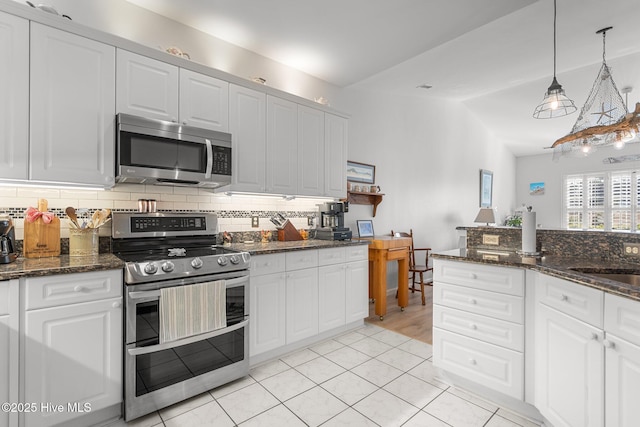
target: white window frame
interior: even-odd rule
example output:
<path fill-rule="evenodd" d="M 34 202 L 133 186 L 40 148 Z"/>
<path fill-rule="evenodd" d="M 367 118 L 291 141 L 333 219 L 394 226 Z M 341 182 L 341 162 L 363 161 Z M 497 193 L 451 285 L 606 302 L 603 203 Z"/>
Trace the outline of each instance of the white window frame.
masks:
<path fill-rule="evenodd" d="M 630 233 L 640 232 L 640 200 L 638 178 L 640 171 L 636 170 L 623 170 L 619 171 L 600 172 L 577 174 L 570 174 L 563 176 L 562 207 L 562 227 L 569 230 L 578 230 L 578 228 L 568 228 L 568 216 L 569 212 L 581 212 L 582 216 L 582 226 L 581 230 L 596 231 L 613 231 L 625 233 Z M 631 175 L 631 205 L 627 208 L 613 208 L 612 203 L 613 198 L 611 186 L 612 176 L 627 175 Z M 589 208 L 586 198 L 588 193 L 588 179 L 595 177 L 604 177 L 605 199 L 603 209 L 599 208 Z M 582 208 L 569 208 L 567 205 L 567 183 L 569 179 L 575 179 L 577 178 L 582 179 Z M 631 219 L 630 230 L 612 230 L 613 217 L 612 216 L 614 211 L 624 211 L 628 211 Z M 604 229 L 592 228 L 588 228 L 588 224 L 589 212 L 603 211 L 604 219 Z"/>

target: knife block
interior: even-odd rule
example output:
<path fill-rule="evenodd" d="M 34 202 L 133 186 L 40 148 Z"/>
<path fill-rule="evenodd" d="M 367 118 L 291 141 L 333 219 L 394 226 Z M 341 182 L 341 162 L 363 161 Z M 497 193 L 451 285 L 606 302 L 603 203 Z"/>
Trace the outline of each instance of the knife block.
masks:
<path fill-rule="evenodd" d="M 282 228 L 278 230 L 278 241 L 292 241 L 303 240 L 303 239 L 299 232 L 288 219 Z"/>

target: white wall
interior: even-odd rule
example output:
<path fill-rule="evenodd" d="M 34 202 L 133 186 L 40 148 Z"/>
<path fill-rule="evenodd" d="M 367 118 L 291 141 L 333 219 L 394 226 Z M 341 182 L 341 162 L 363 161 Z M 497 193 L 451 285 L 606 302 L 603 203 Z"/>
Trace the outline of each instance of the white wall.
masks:
<path fill-rule="evenodd" d="M 562 158 L 557 161 L 552 161 L 552 153 L 542 155 L 521 157 L 517 158 L 516 167 L 517 172 L 516 179 L 516 207 L 524 204 L 532 206 L 536 213 L 536 218 L 541 228 L 553 229 L 562 227 L 562 204 L 563 176 L 571 174 L 588 173 L 606 171 L 639 169 L 640 165 L 639 161 L 609 164 L 602 163 L 604 158 L 615 157 L 633 154 L 640 154 L 640 144 L 636 143 L 627 145 L 623 150 L 616 150 L 611 147 L 602 148 L 586 157 L 574 157 Z M 529 184 L 534 182 L 545 182 L 545 191 L 543 195 L 529 195 Z"/>
<path fill-rule="evenodd" d="M 428 245 L 437 251 L 457 247 L 456 225 L 472 225 L 479 208 L 479 169 L 488 169 L 494 171 L 494 204 L 501 219 L 514 208 L 515 188 L 515 157 L 503 147 L 494 143 L 488 130 L 460 103 L 426 98 L 412 98 L 366 92 L 349 89 L 349 110 L 351 114 L 348 159 L 354 161 L 376 165 L 376 182 L 385 194 L 374 219 L 370 206 L 351 205 L 348 217 L 349 225 L 354 227 L 357 219 L 373 219 L 376 234 L 386 234 L 392 230 L 414 230 L 418 246 Z"/>

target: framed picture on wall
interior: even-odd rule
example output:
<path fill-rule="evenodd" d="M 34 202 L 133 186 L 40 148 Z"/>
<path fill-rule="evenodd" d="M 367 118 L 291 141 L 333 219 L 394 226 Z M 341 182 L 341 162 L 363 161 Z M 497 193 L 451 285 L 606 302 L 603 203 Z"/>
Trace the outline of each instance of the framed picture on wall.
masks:
<path fill-rule="evenodd" d="M 492 192 L 493 176 L 493 172 L 487 170 L 481 169 L 480 172 L 480 186 L 479 193 L 480 207 L 488 208 L 492 206 Z"/>
<path fill-rule="evenodd" d="M 354 182 L 358 182 L 370 184 L 375 184 L 375 165 L 370 165 L 351 161 L 347 161 L 347 181 Z"/>

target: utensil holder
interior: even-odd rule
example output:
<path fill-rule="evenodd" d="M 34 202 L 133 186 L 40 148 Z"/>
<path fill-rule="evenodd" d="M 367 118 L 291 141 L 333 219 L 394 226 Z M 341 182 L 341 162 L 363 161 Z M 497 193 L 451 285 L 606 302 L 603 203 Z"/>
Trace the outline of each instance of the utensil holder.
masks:
<path fill-rule="evenodd" d="M 84 228 L 86 229 L 69 228 L 69 256 L 93 256 L 99 254 L 99 228 Z"/>

